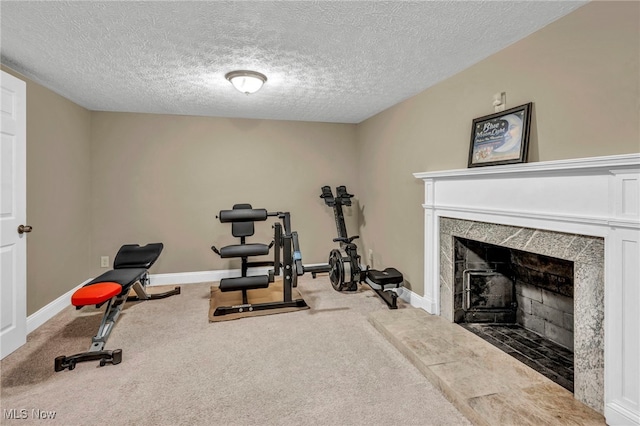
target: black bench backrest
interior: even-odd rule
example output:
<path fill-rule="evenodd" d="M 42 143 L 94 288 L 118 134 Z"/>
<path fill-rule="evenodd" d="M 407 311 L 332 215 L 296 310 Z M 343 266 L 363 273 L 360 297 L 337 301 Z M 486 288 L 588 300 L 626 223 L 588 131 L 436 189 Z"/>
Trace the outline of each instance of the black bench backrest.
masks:
<path fill-rule="evenodd" d="M 232 222 L 232 236 L 242 238 L 254 235 L 254 222 L 250 221 L 246 222 Z M 233 207 L 234 210 L 239 209 L 252 209 L 252 204 L 235 204 Z"/>
<path fill-rule="evenodd" d="M 114 262 L 114 269 L 135 268 L 143 268 L 148 269 L 153 265 L 160 255 L 163 249 L 163 243 L 151 243 L 144 246 L 141 246 L 137 244 L 128 244 L 121 247 L 115 257 Z"/>

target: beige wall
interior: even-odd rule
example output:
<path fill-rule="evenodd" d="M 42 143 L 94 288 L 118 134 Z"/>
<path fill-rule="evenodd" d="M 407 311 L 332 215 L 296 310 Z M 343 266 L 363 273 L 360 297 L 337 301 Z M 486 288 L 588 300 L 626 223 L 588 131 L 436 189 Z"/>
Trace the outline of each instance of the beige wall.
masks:
<path fill-rule="evenodd" d="M 360 124 L 357 129 L 359 188 L 359 200 L 363 214 L 360 233 L 363 252 L 374 250 L 374 266 L 394 266 L 403 272 L 414 292 L 423 295 L 423 183 L 411 177 L 414 172 L 466 168 L 472 119 L 492 113 L 492 94 L 505 90 L 509 108 L 529 102 L 534 103 L 529 161 L 543 161 L 640 152 L 639 107 L 640 4 L 636 2 L 593 2 L 462 72 Z"/>
<path fill-rule="evenodd" d="M 318 197 L 320 186 L 345 184 L 357 196 L 355 208 L 347 209 L 350 235 L 360 222 L 360 253 L 366 263 L 368 248 L 374 251 L 374 267 L 394 266 L 403 272 L 412 291 L 423 295 L 423 186 L 411 173 L 466 167 L 471 119 L 490 113 L 493 92 L 507 91 L 508 107 L 534 101 L 530 161 L 537 161 L 639 152 L 639 4 L 634 2 L 594 2 L 438 85 L 357 125 L 91 112 L 18 75 L 27 82 L 27 218 L 34 231 L 28 238 L 28 312 L 29 316 L 81 282 L 105 270 L 98 267 L 100 255 L 113 256 L 121 244 L 164 241 L 166 248 L 152 272 L 163 273 L 224 269 L 238 266 L 214 255 L 208 247 L 233 243 L 229 226 L 218 223 L 216 213 L 239 202 L 251 202 L 257 207 L 292 211 L 294 228 L 300 232 L 304 263 L 324 263 L 336 232 L 332 212 Z M 261 226 L 257 241 L 268 240 L 272 231 Z"/>
<path fill-rule="evenodd" d="M 27 94 L 27 222 L 34 228 L 27 238 L 27 314 L 31 315 L 66 292 L 90 277 L 91 218 L 89 209 L 91 176 L 90 141 L 91 112 L 77 105 L 6 67 L 2 67 L 3 70 L 25 81 Z"/>
<path fill-rule="evenodd" d="M 326 262 L 336 232 L 332 212 L 319 197 L 321 185 L 355 185 L 356 177 L 355 125 L 120 113 L 94 112 L 92 118 L 92 211 L 93 222 L 91 267 L 98 274 L 100 255 L 113 256 L 122 244 L 162 241 L 166 248 L 151 272 L 166 273 L 239 268 L 239 261 L 220 258 L 209 249 L 211 245 L 222 246 L 239 242 L 231 236 L 231 225 L 218 222 L 216 216 L 220 209 L 230 209 L 235 203 L 250 203 L 257 208 L 291 212 L 293 228 L 299 232 L 303 261 L 307 263 Z M 270 224 L 256 223 L 256 237 L 247 242 L 269 242 L 273 236 Z"/>

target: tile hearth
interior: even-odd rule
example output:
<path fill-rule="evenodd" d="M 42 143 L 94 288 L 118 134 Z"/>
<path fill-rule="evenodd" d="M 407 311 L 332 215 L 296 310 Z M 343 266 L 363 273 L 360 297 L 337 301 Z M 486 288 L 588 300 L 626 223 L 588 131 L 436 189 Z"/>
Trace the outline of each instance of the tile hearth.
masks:
<path fill-rule="evenodd" d="M 383 310 L 372 313 L 369 318 L 374 327 L 427 377 L 469 420 L 478 425 L 606 425 L 603 416 L 575 399 L 572 393 L 517 360 L 466 329 L 439 316 L 432 315 L 421 309 L 407 307 L 396 310 Z"/>

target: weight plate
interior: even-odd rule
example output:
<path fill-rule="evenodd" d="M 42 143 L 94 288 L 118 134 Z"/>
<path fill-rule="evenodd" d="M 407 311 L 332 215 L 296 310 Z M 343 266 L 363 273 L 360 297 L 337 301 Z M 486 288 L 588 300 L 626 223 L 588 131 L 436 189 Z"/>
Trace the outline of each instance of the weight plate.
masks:
<path fill-rule="evenodd" d="M 298 279 L 297 269 L 294 264 L 293 268 L 292 269 L 292 286 L 293 288 L 297 287 L 297 283 Z"/>
<path fill-rule="evenodd" d="M 345 272 L 344 269 L 344 263 L 340 251 L 335 249 L 330 252 L 328 264 L 330 265 L 329 277 L 332 285 L 334 289 L 341 292 L 344 285 Z"/>

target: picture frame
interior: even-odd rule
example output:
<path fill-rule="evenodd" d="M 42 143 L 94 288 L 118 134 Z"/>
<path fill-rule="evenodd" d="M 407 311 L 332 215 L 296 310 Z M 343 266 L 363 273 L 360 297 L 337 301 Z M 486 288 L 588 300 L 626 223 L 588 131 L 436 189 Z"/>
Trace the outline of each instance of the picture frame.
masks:
<path fill-rule="evenodd" d="M 528 103 L 504 111 L 477 118 L 472 121 L 470 148 L 468 160 L 468 167 L 476 167 L 520 163 L 527 162 L 532 107 L 532 103 Z"/>

